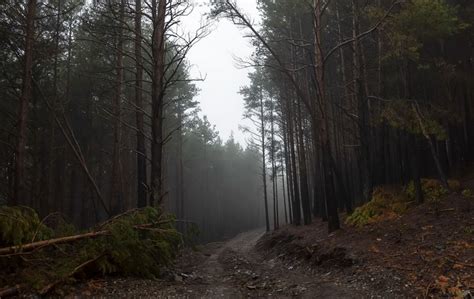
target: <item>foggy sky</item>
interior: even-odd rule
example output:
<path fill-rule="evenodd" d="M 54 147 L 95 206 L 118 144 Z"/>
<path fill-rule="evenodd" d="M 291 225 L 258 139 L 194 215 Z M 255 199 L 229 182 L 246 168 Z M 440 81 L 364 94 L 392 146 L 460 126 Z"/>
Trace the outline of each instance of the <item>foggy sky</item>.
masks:
<path fill-rule="evenodd" d="M 248 121 L 242 120 L 243 110 L 243 99 L 238 93 L 240 87 L 249 84 L 247 75 L 252 69 L 247 68 L 243 69 L 238 67 L 235 57 L 245 59 L 251 56 L 253 48 L 250 44 L 250 39 L 244 37 L 246 30 L 237 27 L 228 20 L 221 20 L 211 26 L 211 33 L 195 45 L 188 54 L 188 59 L 191 65 L 191 74 L 193 78 L 205 77 L 204 81 L 195 82 L 200 91 L 196 99 L 199 103 L 202 110 L 201 115 L 207 115 L 210 122 L 215 125 L 222 139 L 226 140 L 233 133 L 236 140 L 245 146 L 246 135 L 239 130 L 239 125 L 250 125 Z M 209 6 L 204 4 L 210 0 L 194 0 L 195 7 L 192 13 L 183 19 L 183 26 L 190 32 L 199 26 L 202 15 L 209 11 Z M 257 10 L 257 0 L 237 0 L 238 5 L 253 21 L 258 22 L 259 16 Z"/>

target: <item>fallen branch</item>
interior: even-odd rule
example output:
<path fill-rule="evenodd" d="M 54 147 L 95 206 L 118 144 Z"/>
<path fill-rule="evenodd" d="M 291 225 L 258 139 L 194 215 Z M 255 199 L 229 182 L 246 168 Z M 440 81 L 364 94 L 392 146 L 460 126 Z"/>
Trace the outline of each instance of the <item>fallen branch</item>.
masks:
<path fill-rule="evenodd" d="M 32 251 L 49 246 L 67 243 L 89 238 L 93 238 L 110 234 L 110 230 L 101 230 L 99 231 L 91 232 L 82 234 L 64 237 L 57 238 L 46 240 L 34 242 L 21 245 L 0 248 L 0 257 L 13 254 L 26 254 Z M 165 220 L 154 223 L 135 225 L 134 229 L 151 231 L 163 233 L 172 232 L 172 229 L 164 229 L 154 228 L 155 226 L 171 222 L 171 220 Z"/>
<path fill-rule="evenodd" d="M 91 232 L 83 234 L 76 235 L 46 240 L 34 242 L 26 244 L 1 248 L 0 249 L 0 255 L 6 255 L 18 252 L 18 251 L 22 251 L 23 253 L 31 251 L 36 249 L 53 245 L 66 243 L 73 242 L 79 240 L 88 238 L 92 238 L 109 234 L 109 231 L 103 230 L 104 231 Z"/>

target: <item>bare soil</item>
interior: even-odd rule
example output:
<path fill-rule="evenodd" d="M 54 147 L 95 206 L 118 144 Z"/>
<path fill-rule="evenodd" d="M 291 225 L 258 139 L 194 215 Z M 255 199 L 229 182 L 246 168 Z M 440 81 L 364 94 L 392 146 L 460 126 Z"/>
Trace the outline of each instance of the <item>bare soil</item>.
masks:
<path fill-rule="evenodd" d="M 172 272 L 165 273 L 166 279 L 154 280 L 111 278 L 96 280 L 91 280 L 81 285 L 74 291 L 74 295 L 122 298 L 137 297 L 182 298 L 232 298 L 255 297 L 267 297 L 288 298 L 292 297 L 307 298 L 369 298 L 371 293 L 359 288 L 359 284 L 347 283 L 341 284 L 336 281 L 328 279 L 328 275 L 316 275 L 293 266 L 288 266 L 276 257 L 270 258 L 256 248 L 256 242 L 264 235 L 261 229 L 240 234 L 228 242 L 216 243 L 211 243 L 201 247 L 197 251 L 189 250 L 184 252 L 178 259 Z"/>

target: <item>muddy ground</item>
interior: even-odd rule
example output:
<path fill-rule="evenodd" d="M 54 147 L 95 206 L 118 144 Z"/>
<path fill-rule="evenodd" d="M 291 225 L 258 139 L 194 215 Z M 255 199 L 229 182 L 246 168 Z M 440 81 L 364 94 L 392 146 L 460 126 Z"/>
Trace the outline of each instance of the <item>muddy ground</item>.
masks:
<path fill-rule="evenodd" d="M 263 234 L 262 229 L 240 234 L 228 242 L 211 243 L 201 247 L 196 251 L 189 250 L 180 256 L 172 272 L 165 273 L 166 278 L 158 280 L 128 279 L 110 278 L 90 281 L 80 286 L 74 293 L 78 295 L 88 296 L 92 295 L 112 298 L 149 297 L 172 298 L 232 298 L 255 297 L 269 297 L 288 298 L 292 297 L 309 298 L 361 298 L 382 297 L 383 294 L 372 292 L 360 284 L 349 281 L 339 281 L 332 276 L 330 272 L 318 274 L 296 267 L 289 266 L 277 257 L 264 256 L 264 252 L 257 250 L 256 244 Z"/>

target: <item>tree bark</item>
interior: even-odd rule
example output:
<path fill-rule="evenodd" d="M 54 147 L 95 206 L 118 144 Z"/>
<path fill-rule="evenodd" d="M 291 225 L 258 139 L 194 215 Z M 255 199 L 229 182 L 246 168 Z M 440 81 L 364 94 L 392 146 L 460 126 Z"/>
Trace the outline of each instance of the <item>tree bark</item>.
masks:
<path fill-rule="evenodd" d="M 164 101 L 165 92 L 164 87 L 165 57 L 165 28 L 166 0 L 153 0 L 152 5 L 153 26 L 152 43 L 153 68 L 152 89 L 152 145 L 151 149 L 152 153 L 151 170 L 151 188 L 150 205 L 160 205 L 163 197 L 162 163 L 163 157 L 163 123 Z"/>
<path fill-rule="evenodd" d="M 114 130 L 113 143 L 112 171 L 111 175 L 110 206 L 110 210 L 113 215 L 118 214 L 123 208 L 123 194 L 121 191 L 121 152 L 122 130 L 121 125 L 122 121 L 121 104 L 123 92 L 123 33 L 122 24 L 124 21 L 125 0 L 121 0 L 119 7 L 119 19 L 120 19 L 117 30 L 117 37 L 116 35 L 117 42 L 116 65 L 116 79 L 115 94 L 113 102 L 113 106 L 114 122 L 113 126 Z"/>
<path fill-rule="evenodd" d="M 267 183 L 266 163 L 265 146 L 265 121 L 264 114 L 263 93 L 261 85 L 260 87 L 260 123 L 261 139 L 262 161 L 262 177 L 264 193 L 264 203 L 265 215 L 266 231 L 268 232 L 270 231 L 270 227 L 268 207 Z"/>
<path fill-rule="evenodd" d="M 136 147 L 137 151 L 136 155 L 137 163 L 137 207 L 143 207 L 147 205 L 147 179 L 146 150 L 144 128 L 144 120 L 142 92 L 143 86 L 143 69 L 142 46 L 142 31 L 141 18 L 142 8 L 141 4 L 142 0 L 135 0 L 135 38 L 134 42 L 135 58 L 135 66 L 136 70 L 135 77 L 135 96 L 136 116 L 137 138 L 137 142 Z"/>
<path fill-rule="evenodd" d="M 324 179 L 325 183 L 326 205 L 328 220 L 328 230 L 331 232 L 340 228 L 339 218 L 335 194 L 334 181 L 334 172 L 332 168 L 331 158 L 331 150 L 329 138 L 326 95 L 324 74 L 325 70 L 324 65 L 324 59 L 322 41 L 322 21 L 323 5 L 322 0 L 314 0 L 314 18 L 313 27 L 315 39 L 315 43 L 314 47 L 315 53 L 315 65 L 314 69 L 317 86 L 317 91 L 319 98 L 319 106 L 322 118 L 320 131 L 318 132 L 315 125 L 316 119 L 312 119 L 314 136 L 319 133 L 321 142 L 322 152 Z M 315 110 L 317 105 L 314 105 Z"/>
<path fill-rule="evenodd" d="M 360 32 L 358 0 L 352 0 L 353 12 L 353 56 L 354 84 L 358 106 L 359 122 L 359 128 L 360 150 L 359 154 L 362 185 L 362 192 L 364 200 L 366 201 L 370 200 L 372 193 L 372 183 L 370 165 L 370 152 L 369 148 L 370 144 L 369 119 L 369 110 L 367 94 L 367 90 L 364 83 L 362 51 L 359 39 L 358 37 Z"/>
<path fill-rule="evenodd" d="M 20 99 L 18 115 L 18 132 L 16 148 L 15 170 L 14 189 L 14 195 L 12 200 L 12 204 L 20 204 L 21 202 L 26 200 L 25 171 L 25 149 L 27 138 L 28 106 L 32 96 L 32 79 L 33 57 L 33 49 L 35 30 L 35 20 L 37 0 L 28 0 L 26 8 L 26 26 L 25 31 L 24 64 L 22 88 Z"/>

